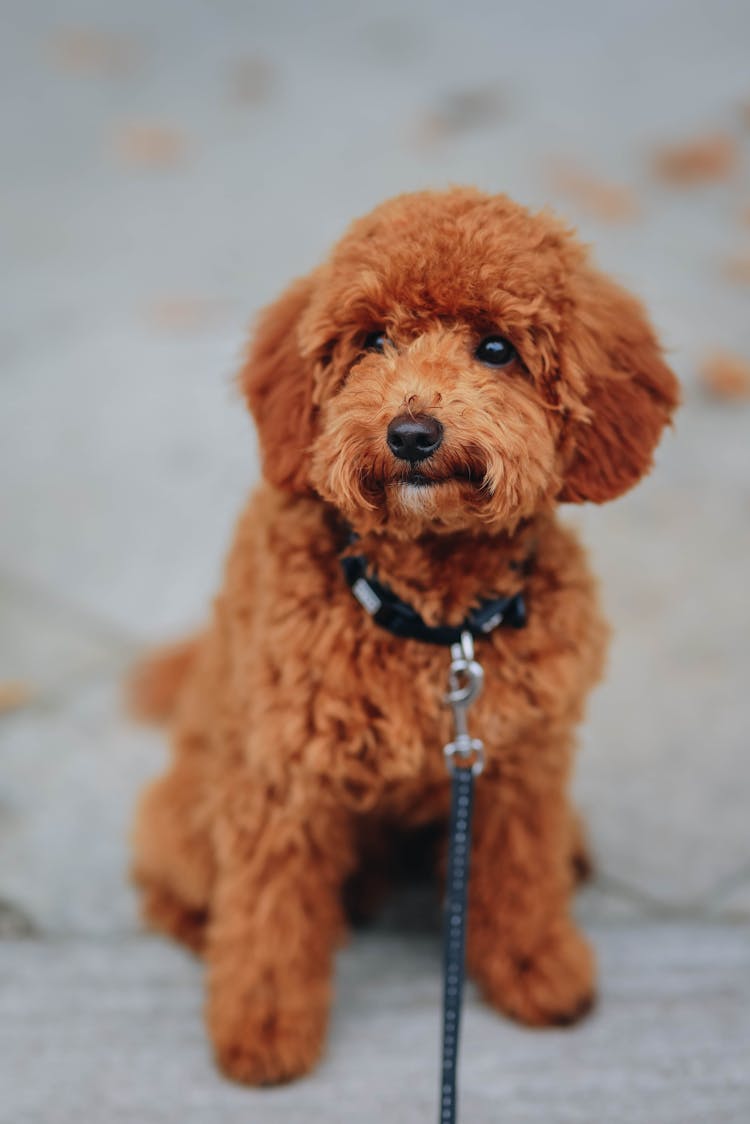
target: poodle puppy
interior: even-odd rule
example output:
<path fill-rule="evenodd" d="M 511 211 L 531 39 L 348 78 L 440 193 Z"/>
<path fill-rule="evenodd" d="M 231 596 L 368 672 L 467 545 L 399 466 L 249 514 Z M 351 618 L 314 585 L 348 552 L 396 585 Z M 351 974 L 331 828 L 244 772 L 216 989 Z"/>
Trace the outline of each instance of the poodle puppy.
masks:
<path fill-rule="evenodd" d="M 353 223 L 324 264 L 294 284 L 262 314 L 239 381 L 258 428 L 264 479 L 241 515 L 212 617 L 204 633 L 146 668 L 139 683 L 147 705 L 164 714 L 173 705 L 171 766 L 141 799 L 135 830 L 134 872 L 147 921 L 205 955 L 208 989 L 206 1019 L 218 1063 L 231 1078 L 250 1083 L 280 1082 L 306 1072 L 321 1054 L 329 1011 L 333 955 L 346 930 L 346 892 L 394 833 L 446 825 L 451 787 L 442 748 L 452 737 L 451 713 L 444 704 L 449 649 L 392 635 L 363 610 L 342 576 L 341 556 L 365 556 L 370 574 L 416 610 L 427 625 L 459 625 L 483 599 L 524 594 L 526 627 L 497 629 L 476 641 L 486 687 L 470 715 L 471 732 L 484 741 L 487 762 L 476 788 L 467 945 L 468 966 L 488 1002 L 529 1026 L 570 1024 L 591 1006 L 595 987 L 595 957 L 569 914 L 576 865 L 586 862 L 581 836 L 567 796 L 576 726 L 603 665 L 607 633 L 583 550 L 555 515 L 558 503 L 605 502 L 625 492 L 649 470 L 655 445 L 678 400 L 678 387 L 640 304 L 595 268 L 569 230 L 547 213 L 533 214 L 504 196 L 457 189 L 400 196 Z"/>

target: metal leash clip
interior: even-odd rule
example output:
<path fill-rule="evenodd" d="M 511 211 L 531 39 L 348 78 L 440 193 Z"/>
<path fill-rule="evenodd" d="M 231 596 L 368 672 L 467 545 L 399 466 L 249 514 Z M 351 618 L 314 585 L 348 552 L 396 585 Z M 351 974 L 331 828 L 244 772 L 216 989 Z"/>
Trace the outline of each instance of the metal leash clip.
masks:
<path fill-rule="evenodd" d="M 480 775 L 484 766 L 484 748 L 482 740 L 470 737 L 467 724 L 467 711 L 482 689 L 484 674 L 482 666 L 475 660 L 473 638 L 470 632 L 466 631 L 461 634 L 460 642 L 451 645 L 451 661 L 449 673 L 449 689 L 444 701 L 452 707 L 455 729 L 455 739 L 443 748 L 449 770 L 470 767 L 473 775 Z"/>

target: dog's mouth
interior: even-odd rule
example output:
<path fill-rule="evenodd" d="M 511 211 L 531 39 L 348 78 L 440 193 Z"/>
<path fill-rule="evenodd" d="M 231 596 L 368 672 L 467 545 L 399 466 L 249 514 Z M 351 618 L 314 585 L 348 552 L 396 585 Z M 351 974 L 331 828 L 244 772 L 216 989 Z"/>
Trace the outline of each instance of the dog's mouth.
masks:
<path fill-rule="evenodd" d="M 378 508 L 384 503 L 388 505 L 389 497 L 413 505 L 420 496 L 422 504 L 439 503 L 438 496 L 442 494 L 444 501 L 475 505 L 491 495 L 492 490 L 483 465 L 465 460 L 460 463 L 434 465 L 424 462 L 409 466 L 405 465 L 389 466 L 379 473 L 363 472 L 359 475 L 359 485 L 363 499 L 373 509 Z"/>
<path fill-rule="evenodd" d="M 418 488 L 436 487 L 452 483 L 467 484 L 480 488 L 484 482 L 484 474 L 480 474 L 469 466 L 466 466 L 444 475 L 432 474 L 415 468 L 388 482 L 392 486 L 404 486 Z"/>
<path fill-rule="evenodd" d="M 423 473 L 414 471 L 392 482 L 398 486 L 404 486 L 418 488 L 425 488 L 446 483 L 449 478 L 441 477 L 442 478 L 432 477 Z"/>

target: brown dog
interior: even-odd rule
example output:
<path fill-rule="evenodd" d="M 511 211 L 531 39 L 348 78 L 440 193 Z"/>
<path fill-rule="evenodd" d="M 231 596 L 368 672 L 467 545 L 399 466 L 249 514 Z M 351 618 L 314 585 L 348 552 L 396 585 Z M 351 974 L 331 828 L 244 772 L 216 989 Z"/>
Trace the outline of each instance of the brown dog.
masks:
<path fill-rule="evenodd" d="M 144 795 L 137 818 L 135 871 L 147 921 L 205 953 L 208 969 L 208 1025 L 220 1066 L 235 1079 L 256 1083 L 286 1080 L 310 1069 L 322 1050 L 329 1009 L 333 953 L 346 928 L 341 894 L 380 831 L 446 821 L 450 785 L 441 748 L 452 736 L 451 717 L 443 703 L 449 654 L 441 647 L 396 637 L 378 627 L 355 600 L 341 575 L 341 552 L 365 554 L 372 572 L 431 624 L 459 624 L 481 599 L 523 592 L 529 615 L 525 629 L 498 629 L 476 643 L 486 688 L 471 714 L 472 732 L 486 743 L 486 768 L 477 784 L 468 935 L 468 964 L 489 1002 L 533 1026 L 568 1023 L 591 1006 L 595 959 L 568 914 L 578 840 L 567 793 L 576 725 L 603 664 L 606 632 L 582 549 L 554 517 L 558 502 L 608 501 L 626 491 L 649 469 L 656 441 L 678 400 L 677 385 L 639 303 L 591 267 L 584 250 L 557 220 L 469 189 L 398 197 L 355 223 L 323 266 L 295 284 L 262 316 L 240 380 L 258 425 L 265 478 L 240 520 L 210 627 L 192 648 L 180 650 L 141 679 L 155 710 L 176 698 L 172 768 Z"/>

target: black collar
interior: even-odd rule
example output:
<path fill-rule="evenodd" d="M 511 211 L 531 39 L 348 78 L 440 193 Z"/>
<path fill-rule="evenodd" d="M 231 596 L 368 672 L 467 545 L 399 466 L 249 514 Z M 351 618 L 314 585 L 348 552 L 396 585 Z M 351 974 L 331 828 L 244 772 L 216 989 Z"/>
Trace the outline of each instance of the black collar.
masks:
<path fill-rule="evenodd" d="M 414 639 L 427 643 L 448 646 L 459 642 L 462 633 L 469 632 L 475 637 L 485 636 L 501 626 L 519 629 L 526 626 L 526 607 L 523 593 L 498 598 L 482 600 L 477 608 L 471 611 L 460 625 L 428 625 L 413 606 L 402 600 L 388 587 L 368 573 L 368 561 L 365 555 L 343 555 L 340 561 L 345 578 L 353 594 L 375 623 L 398 637 Z"/>

